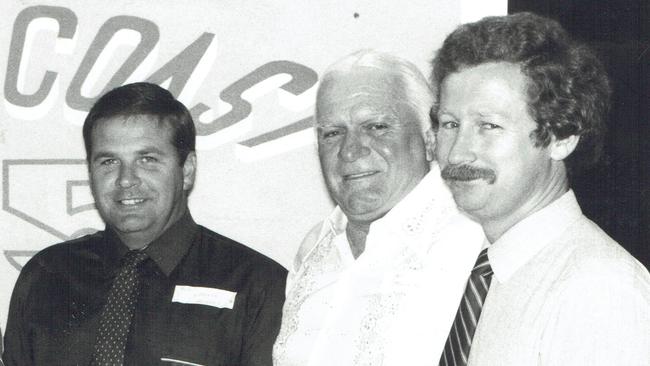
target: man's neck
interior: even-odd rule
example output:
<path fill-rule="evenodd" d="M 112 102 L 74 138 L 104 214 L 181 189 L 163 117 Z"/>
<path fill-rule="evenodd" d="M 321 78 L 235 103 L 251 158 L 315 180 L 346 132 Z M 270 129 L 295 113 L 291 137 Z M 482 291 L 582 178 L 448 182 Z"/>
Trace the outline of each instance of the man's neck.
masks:
<path fill-rule="evenodd" d="M 156 238 L 144 237 L 140 237 L 136 235 L 124 235 L 120 232 L 116 231 L 118 237 L 119 237 L 123 244 L 127 246 L 131 250 L 143 250 L 151 244 Z"/>
<path fill-rule="evenodd" d="M 370 224 L 360 223 L 348 222 L 346 229 L 346 236 L 348 240 L 352 253 L 355 259 L 359 257 L 363 253 L 365 249 L 366 239 L 369 229 Z"/>
<path fill-rule="evenodd" d="M 493 243 L 501 237 L 507 231 L 521 221 L 532 215 L 536 212 L 546 207 L 566 193 L 569 189 L 568 183 L 556 186 L 551 189 L 537 201 L 534 204 L 520 207 L 515 211 L 504 217 L 496 219 L 492 219 L 488 218 L 479 220 L 482 226 L 487 239 L 491 243 Z"/>
<path fill-rule="evenodd" d="M 144 249 L 160 237 L 180 220 L 182 219 L 184 215 L 188 212 L 188 208 L 186 206 L 182 206 L 182 208 L 172 213 L 172 215 L 165 226 L 164 226 L 158 230 L 146 230 L 131 232 L 122 232 L 113 226 L 113 229 L 121 241 L 131 250 L 142 250 Z"/>

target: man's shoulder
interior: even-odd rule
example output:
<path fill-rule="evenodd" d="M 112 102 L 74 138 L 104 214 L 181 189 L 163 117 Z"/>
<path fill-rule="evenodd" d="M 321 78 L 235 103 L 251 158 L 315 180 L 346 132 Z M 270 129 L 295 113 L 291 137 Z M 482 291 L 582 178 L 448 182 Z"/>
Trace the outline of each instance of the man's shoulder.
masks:
<path fill-rule="evenodd" d="M 593 222 L 585 217 L 577 222 L 567 232 L 566 237 L 562 239 L 560 245 L 571 248 L 565 271 L 572 274 L 573 278 L 589 280 L 589 282 L 610 283 L 616 286 L 632 285 L 636 287 L 640 286 L 650 292 L 650 275 L 645 267 L 620 245 Z"/>
<path fill-rule="evenodd" d="M 79 256 L 86 256 L 84 253 L 92 252 L 103 243 L 103 230 L 98 232 L 67 241 L 54 244 L 41 250 L 32 257 L 23 267 L 23 271 L 28 271 L 40 268 L 52 271 L 56 271 L 58 267 L 68 268 Z"/>
<path fill-rule="evenodd" d="M 293 269 L 296 270 L 301 266 L 305 259 L 313 249 L 318 243 L 323 226 L 326 221 L 321 221 L 312 227 L 308 233 L 306 234 L 299 247 L 293 263 Z"/>
<path fill-rule="evenodd" d="M 52 245 L 43 249 L 34 255 L 22 268 L 16 283 L 15 291 L 26 293 L 34 283 L 38 283 L 46 279 L 59 278 L 59 276 L 69 273 L 71 269 L 77 269 L 81 266 L 85 266 L 88 260 L 93 260 L 96 256 L 92 255 L 98 245 L 103 242 L 102 237 L 102 231 L 97 233 L 88 235 L 75 239 Z"/>
<path fill-rule="evenodd" d="M 568 230 L 568 238 L 573 244 L 576 257 L 581 259 L 581 263 L 586 266 L 591 265 L 596 263 L 602 265 L 615 265 L 619 263 L 630 263 L 636 261 L 627 251 L 596 224 L 584 216 L 582 219 L 577 221 L 575 225 Z"/>
<path fill-rule="evenodd" d="M 275 273 L 279 275 L 286 275 L 286 269 L 281 265 L 269 257 L 237 241 L 213 231 L 203 226 L 199 225 L 199 229 L 201 237 L 200 248 L 196 248 L 201 251 L 203 256 L 207 256 L 220 263 L 224 262 L 229 266 L 242 268 L 244 267 L 251 271 L 269 273 Z"/>

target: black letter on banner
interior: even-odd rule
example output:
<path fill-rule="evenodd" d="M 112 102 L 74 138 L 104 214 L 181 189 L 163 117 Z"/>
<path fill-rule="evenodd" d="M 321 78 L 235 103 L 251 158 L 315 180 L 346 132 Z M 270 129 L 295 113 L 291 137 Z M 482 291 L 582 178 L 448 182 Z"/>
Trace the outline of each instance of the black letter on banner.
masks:
<path fill-rule="evenodd" d="M 41 18 L 51 18 L 56 20 L 59 25 L 59 29 L 58 38 L 64 38 L 71 39 L 74 35 L 77 24 L 77 17 L 71 10 L 62 7 L 46 6 L 35 6 L 24 9 L 20 12 L 17 17 L 14 24 L 9 52 L 4 92 L 6 100 L 15 105 L 25 107 L 33 107 L 43 102 L 49 93 L 58 73 L 48 70 L 46 71 L 43 79 L 38 89 L 35 93 L 30 95 L 20 93 L 17 86 L 19 74 L 20 63 L 22 58 L 27 29 L 29 25 L 34 19 Z"/>
<path fill-rule="evenodd" d="M 204 54 L 210 45 L 214 37 L 213 33 L 203 33 L 201 36 L 149 77 L 147 81 L 159 85 L 171 77 L 171 82 L 168 89 L 174 96 L 178 97 Z"/>
<path fill-rule="evenodd" d="M 67 105 L 74 109 L 84 111 L 88 111 L 97 98 L 110 90 L 123 84 L 127 79 L 135 70 L 151 51 L 159 40 L 159 30 L 156 24 L 148 20 L 131 16 L 117 16 L 107 20 L 102 26 L 89 48 L 73 79 L 72 80 L 67 92 L 66 99 Z M 103 50 L 115 34 L 122 29 L 129 29 L 134 30 L 140 33 L 142 37 L 138 45 L 108 83 L 99 95 L 91 98 L 87 98 L 81 95 L 81 88 L 95 63 Z"/>
<path fill-rule="evenodd" d="M 282 74 L 288 74 L 292 76 L 292 80 L 281 86 L 282 89 L 295 95 L 301 94 L 314 85 L 318 79 L 317 73 L 309 67 L 289 61 L 272 61 L 256 69 L 241 79 L 232 84 L 223 90 L 220 94 L 220 98 L 224 101 L 232 105 L 232 109 L 226 114 L 209 123 L 196 123 L 197 131 L 197 135 L 202 136 L 210 135 L 216 132 L 233 125 L 247 117 L 250 113 L 252 109 L 249 102 L 241 98 L 242 93 L 258 83 L 275 75 Z M 196 122 L 201 114 L 210 108 L 204 104 L 200 103 L 189 110 Z"/>

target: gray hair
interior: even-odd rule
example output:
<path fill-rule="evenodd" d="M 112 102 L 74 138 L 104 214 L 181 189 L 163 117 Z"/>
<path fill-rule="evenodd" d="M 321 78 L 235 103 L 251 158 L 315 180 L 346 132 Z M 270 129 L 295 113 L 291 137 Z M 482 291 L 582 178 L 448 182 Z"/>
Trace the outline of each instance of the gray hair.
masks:
<path fill-rule="evenodd" d="M 328 67 L 323 74 L 318 90 L 318 94 L 321 94 L 321 89 L 326 82 L 331 81 L 341 74 L 349 73 L 360 67 L 365 67 L 374 68 L 396 77 L 401 94 L 406 98 L 403 101 L 411 106 L 418 116 L 421 131 L 424 137 L 425 132 L 432 128 L 429 112 L 434 102 L 434 94 L 426 79 L 419 69 L 414 64 L 407 60 L 391 54 L 370 49 L 363 49 L 354 52 L 337 61 Z"/>

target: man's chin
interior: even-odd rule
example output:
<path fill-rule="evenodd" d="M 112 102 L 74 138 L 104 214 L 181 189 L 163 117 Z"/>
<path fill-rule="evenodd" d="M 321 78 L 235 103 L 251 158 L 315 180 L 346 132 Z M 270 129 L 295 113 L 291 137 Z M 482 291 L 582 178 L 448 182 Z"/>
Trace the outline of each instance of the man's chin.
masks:
<path fill-rule="evenodd" d="M 472 217 L 477 216 L 477 213 L 487 205 L 484 198 L 479 196 L 465 193 L 456 193 L 452 191 L 454 197 L 454 201 L 456 201 L 456 206 L 462 211 L 466 214 Z"/>
<path fill-rule="evenodd" d="M 458 185 L 450 187 L 455 202 L 459 209 L 470 215 L 474 212 L 484 207 L 487 199 L 484 192 L 476 187 L 472 187 L 468 185 Z"/>
<path fill-rule="evenodd" d="M 387 210 L 382 207 L 370 206 L 357 207 L 353 207 L 343 208 L 342 209 L 349 221 L 362 222 L 370 223 L 382 217 L 386 214 Z"/>
<path fill-rule="evenodd" d="M 129 215 L 129 216 L 121 218 L 115 221 L 111 226 L 117 231 L 124 234 L 136 234 L 143 231 L 147 230 L 149 226 L 149 222 L 143 218 L 135 215 Z"/>

